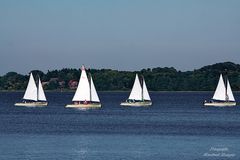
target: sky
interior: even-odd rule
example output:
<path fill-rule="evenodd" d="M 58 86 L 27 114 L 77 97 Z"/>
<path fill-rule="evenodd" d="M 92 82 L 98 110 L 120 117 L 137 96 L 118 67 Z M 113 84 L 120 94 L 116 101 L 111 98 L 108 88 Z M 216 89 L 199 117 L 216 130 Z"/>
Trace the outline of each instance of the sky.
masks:
<path fill-rule="evenodd" d="M 0 0 L 0 75 L 13 71 L 24 74 L 36 69 L 43 71 L 66 68 L 80 68 L 83 63 L 87 67 L 99 69 L 104 68 L 123 70 L 139 70 L 144 68 L 163 67 L 174 67 L 178 70 L 186 71 L 201 68 L 202 66 L 220 62 L 231 61 L 235 63 L 240 63 L 240 0 L 39 0 Z"/>

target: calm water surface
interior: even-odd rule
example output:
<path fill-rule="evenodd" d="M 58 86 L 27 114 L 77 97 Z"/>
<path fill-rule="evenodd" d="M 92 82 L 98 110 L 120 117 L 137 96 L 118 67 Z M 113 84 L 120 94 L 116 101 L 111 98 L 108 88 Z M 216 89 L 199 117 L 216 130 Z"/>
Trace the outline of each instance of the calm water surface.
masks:
<path fill-rule="evenodd" d="M 45 94 L 49 101 L 49 106 L 44 108 L 37 108 L 15 107 L 14 103 L 20 101 L 23 95 L 23 92 L 0 92 L 0 160 L 18 159 L 24 159 L 28 160 L 33 159 L 82 160 L 103 160 L 107 159 L 120 160 L 156 160 L 160 159 L 165 160 L 216 160 L 223 159 L 240 160 L 240 106 L 229 108 L 205 108 L 202 106 L 203 100 L 211 97 L 213 93 L 209 92 L 170 92 L 150 93 L 153 101 L 153 106 L 144 108 L 122 107 L 118 104 L 127 98 L 129 93 L 118 93 L 100 92 L 100 98 L 103 105 L 102 109 L 88 110 L 67 109 L 63 107 L 67 104 L 70 103 L 74 93 L 56 93 L 50 92 Z M 240 103 L 240 93 L 235 93 L 236 100 Z"/>

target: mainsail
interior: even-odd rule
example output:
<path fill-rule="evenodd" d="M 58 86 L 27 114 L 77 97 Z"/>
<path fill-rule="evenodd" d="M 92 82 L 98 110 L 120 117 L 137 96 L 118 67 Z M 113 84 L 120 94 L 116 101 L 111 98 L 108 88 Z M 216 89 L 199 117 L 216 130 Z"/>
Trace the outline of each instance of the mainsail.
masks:
<path fill-rule="evenodd" d="M 81 69 L 82 70 L 78 86 L 74 96 L 72 100 L 73 101 L 90 101 L 90 86 L 87 75 L 85 69 L 85 68 L 83 65 Z"/>
<path fill-rule="evenodd" d="M 138 76 L 138 74 L 136 74 L 135 80 L 132 90 L 128 99 L 138 100 L 142 100 L 142 89 Z"/>
<path fill-rule="evenodd" d="M 225 96 L 226 91 L 226 87 L 225 87 L 222 75 L 221 73 L 218 84 L 213 97 L 212 99 L 225 101 L 226 99 L 226 94 Z"/>
<path fill-rule="evenodd" d="M 23 99 L 28 100 L 30 100 L 37 101 L 38 97 L 37 96 L 37 87 L 34 80 L 32 73 L 31 72 L 27 88 L 24 95 Z"/>
<path fill-rule="evenodd" d="M 38 100 L 42 101 L 46 101 L 46 97 L 42 86 L 40 78 L 39 77 L 38 86 Z"/>

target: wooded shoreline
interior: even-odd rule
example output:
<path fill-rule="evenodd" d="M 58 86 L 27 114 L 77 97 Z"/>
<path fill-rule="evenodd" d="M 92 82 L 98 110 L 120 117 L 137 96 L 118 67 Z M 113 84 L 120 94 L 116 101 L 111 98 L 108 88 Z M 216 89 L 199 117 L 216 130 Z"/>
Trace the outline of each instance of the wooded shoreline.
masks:
<path fill-rule="evenodd" d="M 96 87 L 98 91 L 108 91 L 113 92 L 130 91 L 134 81 L 135 75 L 137 73 L 144 76 L 147 86 L 150 91 L 181 91 L 185 92 L 200 91 L 214 91 L 216 87 L 220 72 L 224 75 L 227 73 L 233 91 L 240 91 L 240 65 L 230 62 L 225 62 L 223 63 L 219 63 L 202 67 L 202 68 L 191 71 L 178 71 L 172 67 L 165 67 L 163 68 L 159 67 L 150 69 L 150 68 L 139 70 L 141 71 L 120 71 L 109 69 L 91 69 L 90 71 L 95 83 Z M 66 69 L 49 71 L 47 73 L 37 70 L 31 71 L 35 77 L 39 76 L 41 78 L 44 89 L 48 91 L 55 91 L 74 92 L 77 86 L 80 74 L 79 69 L 70 69 L 64 68 Z M 0 91 L 24 91 L 27 85 L 29 75 L 22 75 L 15 72 L 8 72 L 8 73 L 0 77 Z"/>

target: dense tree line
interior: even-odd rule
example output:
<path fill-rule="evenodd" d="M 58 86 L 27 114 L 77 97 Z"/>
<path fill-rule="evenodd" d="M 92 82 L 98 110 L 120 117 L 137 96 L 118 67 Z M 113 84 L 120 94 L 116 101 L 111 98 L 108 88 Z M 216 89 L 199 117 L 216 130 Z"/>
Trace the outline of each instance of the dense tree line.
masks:
<path fill-rule="evenodd" d="M 174 67 L 169 68 L 167 67 L 161 68 L 159 67 L 150 69 L 150 68 L 139 71 L 120 71 L 108 69 L 91 69 L 90 71 L 95 83 L 97 90 L 102 91 L 117 91 L 121 90 L 123 91 L 130 90 L 133 84 L 136 72 L 144 76 L 145 80 L 150 91 L 205 91 L 214 90 L 216 87 L 220 73 L 227 74 L 231 84 L 232 88 L 236 91 L 240 90 L 240 65 L 230 62 L 226 62 L 207 66 L 191 71 L 184 71 L 186 72 L 178 71 Z M 48 90 L 69 89 L 69 81 L 79 81 L 80 71 L 79 69 L 66 69 L 49 71 L 46 73 L 36 70 L 32 71 L 34 76 L 39 76 L 42 80 L 42 82 L 47 82 L 47 85 L 44 85 L 44 88 Z M 0 90 L 23 90 L 26 88 L 28 81 L 28 75 L 22 75 L 15 72 L 10 72 L 5 75 L 0 77 Z"/>

